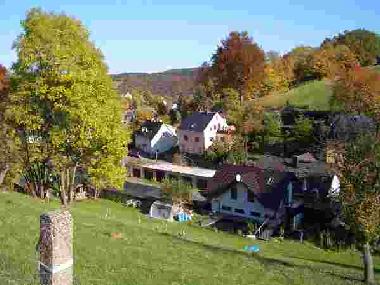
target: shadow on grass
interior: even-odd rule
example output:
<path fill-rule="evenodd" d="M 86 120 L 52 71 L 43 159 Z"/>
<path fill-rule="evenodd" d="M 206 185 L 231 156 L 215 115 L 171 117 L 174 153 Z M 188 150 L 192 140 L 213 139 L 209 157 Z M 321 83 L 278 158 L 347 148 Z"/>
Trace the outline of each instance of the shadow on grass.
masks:
<path fill-rule="evenodd" d="M 302 260 L 307 261 L 324 264 L 336 266 L 345 268 L 349 268 L 359 270 L 363 270 L 363 268 L 361 266 L 345 264 L 335 262 L 331 261 L 314 259 L 309 258 L 305 258 L 293 256 L 289 256 L 290 258 Z M 376 268 L 374 269 L 375 273 L 380 273 L 380 268 Z"/>
<path fill-rule="evenodd" d="M 259 254 L 250 254 L 246 252 L 230 248 L 208 244 L 192 240 L 186 239 L 186 237 L 182 237 L 167 233 L 159 233 L 162 235 L 167 236 L 179 241 L 191 243 L 197 246 L 202 247 L 208 250 L 219 252 L 223 252 L 241 256 L 246 256 L 244 257 L 255 259 L 266 267 L 281 266 L 287 267 L 292 269 L 297 268 L 307 269 L 313 271 L 317 269 L 311 265 L 302 265 L 287 261 L 273 258 L 265 257 Z M 359 278 L 325 270 L 321 270 L 319 267 L 318 273 L 325 274 L 348 281 L 363 281 Z M 345 266 L 341 264 L 327 263 L 336 266 Z M 360 269 L 360 267 L 352 267 L 356 269 Z"/>

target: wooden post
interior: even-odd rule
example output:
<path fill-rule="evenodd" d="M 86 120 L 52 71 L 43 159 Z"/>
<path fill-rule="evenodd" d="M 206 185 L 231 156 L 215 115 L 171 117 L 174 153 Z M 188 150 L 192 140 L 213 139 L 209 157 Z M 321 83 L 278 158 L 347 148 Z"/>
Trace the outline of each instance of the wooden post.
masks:
<path fill-rule="evenodd" d="M 73 285 L 73 244 L 72 246 L 73 232 L 72 219 L 70 213 L 67 211 L 57 211 L 41 214 L 40 219 L 39 262 L 39 272 L 41 285 Z"/>

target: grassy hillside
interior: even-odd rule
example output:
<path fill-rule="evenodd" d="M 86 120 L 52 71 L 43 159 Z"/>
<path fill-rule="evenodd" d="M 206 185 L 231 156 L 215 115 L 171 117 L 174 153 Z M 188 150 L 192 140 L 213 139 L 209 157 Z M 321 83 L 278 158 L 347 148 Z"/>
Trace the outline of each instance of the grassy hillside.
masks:
<path fill-rule="evenodd" d="M 283 94 L 277 94 L 265 97 L 258 99 L 259 103 L 268 108 L 275 108 L 284 106 L 288 103 L 294 106 L 301 107 L 308 106 L 312 110 L 330 110 L 330 100 L 332 93 L 330 88 L 325 81 L 311 81 L 303 84 Z"/>
<path fill-rule="evenodd" d="M 147 218 L 134 209 L 125 208 L 121 205 L 107 200 L 79 202 L 71 208 L 74 220 L 75 284 L 142 284 L 281 284 L 359 284 L 362 276 L 360 254 L 352 251 L 337 252 L 321 250 L 311 244 L 288 241 L 268 242 L 254 241 L 224 233 L 216 233 L 210 230 L 178 223 L 167 223 Z M 0 193 L 0 284 L 39 284 L 35 275 L 36 263 L 35 245 L 38 239 L 39 219 L 40 212 L 59 207 L 56 203 L 46 204 L 18 193 Z M 256 256 L 249 255 L 242 250 L 243 245 L 260 244 L 261 252 Z M 380 280 L 380 257 L 375 257 L 377 276 Z M 185 232 L 184 238 L 179 236 L 181 231 Z"/>

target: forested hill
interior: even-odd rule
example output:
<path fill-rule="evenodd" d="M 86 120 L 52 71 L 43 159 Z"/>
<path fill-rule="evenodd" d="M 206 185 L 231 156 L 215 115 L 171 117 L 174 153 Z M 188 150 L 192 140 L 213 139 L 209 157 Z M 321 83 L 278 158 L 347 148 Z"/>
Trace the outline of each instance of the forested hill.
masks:
<path fill-rule="evenodd" d="M 180 94 L 187 96 L 192 95 L 197 71 L 197 68 L 186 68 L 182 69 L 173 69 L 158 73 L 126 73 L 111 75 L 120 93 L 124 94 L 133 89 L 140 89 L 152 92 L 152 94 L 176 99 Z"/>

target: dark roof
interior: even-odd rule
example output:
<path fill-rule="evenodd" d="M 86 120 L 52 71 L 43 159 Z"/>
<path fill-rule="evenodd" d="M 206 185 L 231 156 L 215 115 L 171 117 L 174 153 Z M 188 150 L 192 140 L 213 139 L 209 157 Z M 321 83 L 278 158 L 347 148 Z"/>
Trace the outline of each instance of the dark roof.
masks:
<path fill-rule="evenodd" d="M 288 158 L 283 158 L 276 156 L 269 155 L 265 155 L 255 162 L 256 166 L 263 169 L 270 169 L 288 172 L 293 173 L 299 178 L 310 176 L 330 176 L 331 172 L 327 164 L 323 161 L 316 160 L 312 162 L 303 162 L 302 159 L 298 162 L 297 166 L 295 166 L 292 159 Z"/>
<path fill-rule="evenodd" d="M 140 129 L 134 134 L 139 135 L 146 136 L 147 138 L 152 139 L 157 133 L 160 129 L 163 123 L 161 122 L 146 121 L 141 125 Z"/>
<path fill-rule="evenodd" d="M 295 180 L 295 176 L 291 173 L 276 170 L 264 169 L 254 166 L 232 165 L 224 165 L 221 169 L 217 170 L 213 179 L 209 182 L 208 191 L 208 198 L 211 199 L 218 196 L 227 191 L 237 183 L 242 183 L 246 186 L 248 190 L 253 192 L 262 205 L 266 208 L 274 210 L 278 209 L 279 206 L 286 194 L 285 190 L 290 180 Z M 240 174 L 241 182 L 236 181 L 236 175 Z"/>
<path fill-rule="evenodd" d="M 374 132 L 376 127 L 374 121 L 370 118 L 364 115 L 339 114 L 332 117 L 330 121 L 330 125 L 331 127 L 330 131 L 329 138 L 333 139 L 346 140 L 353 139 L 358 135 L 370 132 Z"/>
<path fill-rule="evenodd" d="M 181 123 L 179 129 L 183 130 L 187 130 L 197 132 L 201 132 L 205 129 L 216 113 L 217 112 L 195 112 L 185 118 Z"/>

